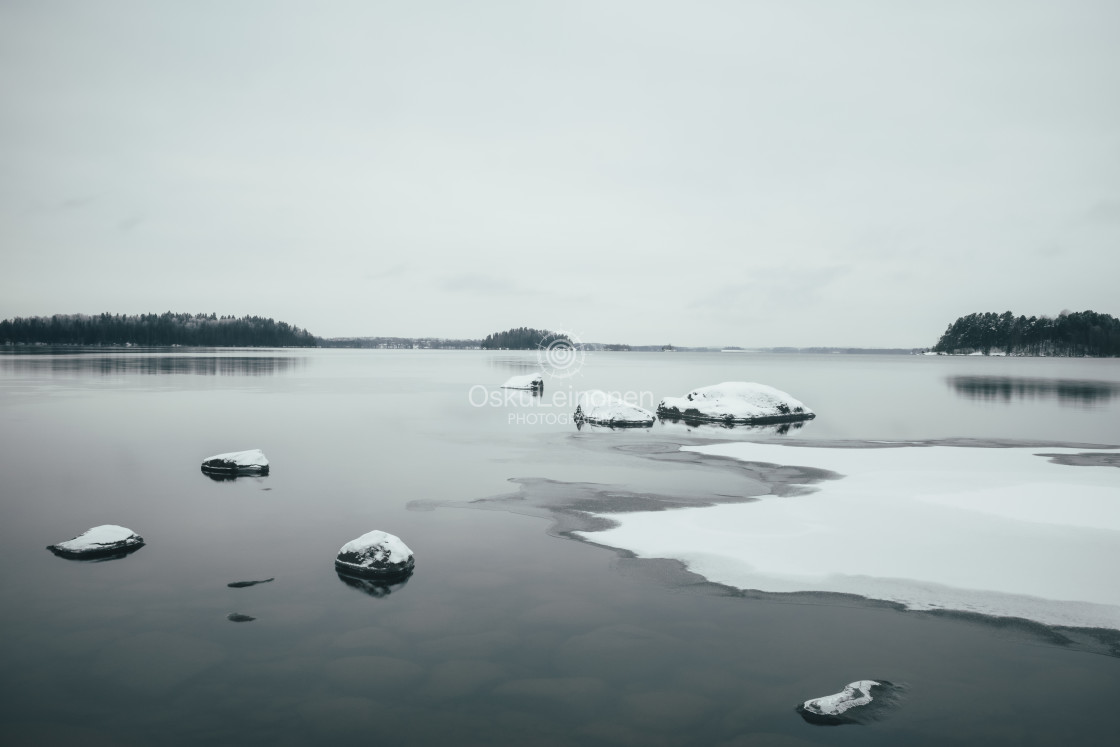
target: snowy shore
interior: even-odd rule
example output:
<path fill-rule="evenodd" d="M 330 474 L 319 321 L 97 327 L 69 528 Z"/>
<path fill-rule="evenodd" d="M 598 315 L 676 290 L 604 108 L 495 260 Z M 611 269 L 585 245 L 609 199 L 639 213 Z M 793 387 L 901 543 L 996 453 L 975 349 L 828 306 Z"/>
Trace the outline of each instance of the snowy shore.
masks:
<path fill-rule="evenodd" d="M 773 592 L 837 592 L 900 603 L 911 609 L 945 609 L 1024 618 L 1051 625 L 1120 629 L 1120 587 L 1106 570 L 1120 564 L 1120 470 L 1106 466 L 1075 466 L 1051 460 L 1081 453 L 1085 450 L 1048 448 L 976 448 L 944 446 L 879 448 L 823 448 L 751 443 L 730 443 L 681 448 L 698 454 L 753 462 L 810 467 L 839 473 L 845 477 L 810 486 L 806 494 L 782 497 L 766 496 L 754 502 L 655 512 L 609 514 L 616 527 L 602 531 L 577 533 L 589 541 L 629 550 L 640 557 L 675 558 L 709 580 L 739 588 Z"/>

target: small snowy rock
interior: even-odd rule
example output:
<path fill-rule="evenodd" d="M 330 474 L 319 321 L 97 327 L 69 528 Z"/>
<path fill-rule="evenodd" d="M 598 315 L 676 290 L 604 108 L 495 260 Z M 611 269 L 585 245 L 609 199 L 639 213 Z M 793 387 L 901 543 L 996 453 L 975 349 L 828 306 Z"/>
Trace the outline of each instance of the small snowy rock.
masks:
<path fill-rule="evenodd" d="M 835 725 L 847 723 L 857 723 L 873 720 L 882 708 L 897 699 L 896 688 L 887 681 L 861 680 L 849 683 L 841 692 L 808 700 L 797 707 L 797 711 L 809 722 L 824 725 Z M 875 697 L 871 696 L 874 689 Z"/>
<path fill-rule="evenodd" d="M 539 373 L 514 376 L 510 378 L 500 388 L 536 391 L 543 391 L 544 382 L 543 377 L 543 373 Z"/>
<path fill-rule="evenodd" d="M 145 544 L 143 538 L 128 528 L 116 525 L 101 525 L 90 529 L 74 538 L 46 547 L 58 556 L 74 559 L 87 559 L 102 558 L 127 554 L 140 548 Z"/>
<path fill-rule="evenodd" d="M 657 415 L 663 418 L 731 423 L 751 423 L 755 424 L 789 422 L 815 418 L 815 413 L 800 402 L 785 392 L 763 384 L 744 382 L 725 382 L 720 384 L 694 389 L 683 397 L 666 397 L 658 404 Z"/>
<path fill-rule="evenodd" d="M 269 471 L 269 463 L 263 452 L 258 449 L 220 454 L 206 458 L 202 463 L 201 468 L 203 472 L 221 475 L 267 475 Z"/>
<path fill-rule="evenodd" d="M 584 422 L 596 425 L 605 425 L 615 427 L 640 427 L 653 425 L 656 419 L 655 414 L 641 407 L 627 403 L 618 396 L 597 390 L 582 392 L 578 397 L 574 417 L 577 422 Z"/>
<path fill-rule="evenodd" d="M 379 530 L 374 530 L 341 546 L 335 561 L 335 567 L 339 573 L 364 577 L 383 578 L 401 577 L 412 573 L 415 564 L 413 552 L 396 536 Z"/>

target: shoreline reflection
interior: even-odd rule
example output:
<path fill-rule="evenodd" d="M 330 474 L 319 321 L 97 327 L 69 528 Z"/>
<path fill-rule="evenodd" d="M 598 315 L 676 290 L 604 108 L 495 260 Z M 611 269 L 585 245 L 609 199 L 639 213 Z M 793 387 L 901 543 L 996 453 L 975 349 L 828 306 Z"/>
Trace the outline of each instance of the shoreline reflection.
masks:
<path fill-rule="evenodd" d="M 961 375 L 947 377 L 948 384 L 959 395 L 968 399 L 1009 403 L 1015 400 L 1046 399 L 1056 399 L 1060 405 L 1086 408 L 1105 403 L 1120 394 L 1120 384 L 1104 381 L 1015 377 L 1006 376 Z"/>
<path fill-rule="evenodd" d="M 0 355 L 0 371 L 7 370 L 17 374 L 36 375 L 46 373 L 63 376 L 79 376 L 176 375 L 227 376 L 265 376 L 285 373 L 307 366 L 308 359 L 303 357 L 259 356 L 143 355 L 128 354 L 112 355 L 89 355 L 65 356 L 67 357 L 41 356 L 10 358 Z"/>

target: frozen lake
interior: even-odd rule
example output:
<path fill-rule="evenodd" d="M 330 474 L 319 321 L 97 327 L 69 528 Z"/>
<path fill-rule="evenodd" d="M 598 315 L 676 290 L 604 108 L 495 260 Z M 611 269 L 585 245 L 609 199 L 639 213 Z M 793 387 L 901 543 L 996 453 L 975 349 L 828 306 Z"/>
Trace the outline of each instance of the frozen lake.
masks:
<path fill-rule="evenodd" d="M 591 352 L 577 377 L 547 380 L 544 396 L 519 403 L 492 396 L 509 377 L 535 371 L 535 354 L 461 351 L 158 351 L 0 354 L 0 667 L 0 740 L 9 745 L 81 740 L 87 744 L 316 743 L 332 737 L 394 739 L 409 744 L 794 744 L 1109 744 L 1120 666 L 1107 634 L 1088 635 L 978 615 L 915 611 L 801 587 L 738 592 L 683 573 L 678 566 L 556 536 L 573 514 L 554 513 L 565 501 L 646 522 L 749 512 L 767 479 L 798 488 L 797 476 L 710 463 L 694 450 L 763 448 L 770 464 L 783 452 L 818 453 L 790 465 L 842 473 L 852 463 L 824 457 L 858 441 L 938 441 L 934 446 L 860 450 L 860 455 L 947 449 L 972 454 L 993 443 L 1027 445 L 1031 454 L 1120 444 L 1120 360 L 1101 360 Z M 731 380 L 758 381 L 787 391 L 817 412 L 817 419 L 787 431 L 664 424 L 632 431 L 577 430 L 569 418 L 574 395 L 585 388 L 631 393 L 646 407 L 696 387 Z M 1061 465 L 1038 458 L 1027 492 L 1051 479 L 1093 483 L 1064 510 L 1031 493 L 1034 526 L 1093 523 L 1092 553 L 1117 558 L 1115 467 Z M 398 535 L 416 554 L 416 572 L 407 583 L 380 597 L 343 583 L 331 565 L 340 545 L 376 528 Z M 901 683 L 906 695 L 896 712 L 872 726 L 823 729 L 803 722 L 793 706 L 867 677 Z M 43 549 L 98 524 L 120 524 L 141 533 L 148 545 L 127 558 L 99 563 L 68 562 Z M 199 471 L 201 460 L 215 453 L 262 448 L 271 463 L 270 475 L 215 482 Z M 1069 600 L 1101 604 L 1075 569 L 1046 579 L 1057 600 L 1068 582 Z M 853 467 L 850 477 L 812 482 L 781 500 L 827 501 L 829 492 L 862 479 Z M 1020 517 L 994 499 L 976 524 L 1005 534 Z M 1077 539 L 1039 531 L 1036 554 L 1080 552 Z M 906 468 L 959 476 L 968 470 L 952 458 Z M 942 491 L 922 505 L 945 507 L 960 492 Z M 915 551 L 906 572 L 918 575 L 928 557 Z M 229 589 L 230 582 L 275 577 L 271 583 Z M 834 592 L 875 593 L 868 588 L 817 587 Z M 983 563 L 983 546 L 973 544 L 969 562 Z M 230 612 L 257 618 L 233 624 Z M 792 568 L 802 576 L 828 569 Z M 786 565 L 807 557 L 791 550 Z"/>

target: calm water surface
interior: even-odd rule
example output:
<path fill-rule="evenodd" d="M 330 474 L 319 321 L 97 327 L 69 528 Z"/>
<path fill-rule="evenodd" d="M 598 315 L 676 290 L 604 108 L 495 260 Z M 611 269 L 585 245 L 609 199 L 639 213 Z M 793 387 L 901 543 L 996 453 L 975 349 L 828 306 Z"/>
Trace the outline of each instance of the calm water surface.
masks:
<path fill-rule="evenodd" d="M 838 598 L 738 598 L 708 584 L 683 584 L 671 564 L 629 560 L 607 549 L 550 536 L 548 519 L 505 512 L 416 506 L 469 501 L 514 491 L 511 477 L 601 483 L 631 490 L 735 494 L 743 480 L 732 472 L 649 460 L 625 446 L 715 438 L 918 440 L 955 438 L 1120 444 L 1120 360 L 592 353 L 577 378 L 550 380 L 544 397 L 525 404 L 471 405 L 512 375 L 535 369 L 533 354 L 442 351 L 187 351 L 0 354 L 0 672 L 0 742 L 44 745 L 78 738 L 86 744 L 314 744 L 330 738 L 397 739 L 402 743 L 671 745 L 830 744 L 1107 744 L 1114 735 L 1114 704 L 1120 693 L 1120 659 L 1056 645 L 1041 634 L 979 621 L 914 614 Z M 790 392 L 819 413 L 817 419 L 787 433 L 661 425 L 635 434 L 576 428 L 566 419 L 568 386 L 664 396 L 727 380 L 761 381 Z M 339 545 L 374 528 L 398 534 L 417 554 L 417 571 L 407 583 L 379 597 L 341 582 L 331 566 Z M 869 726 L 824 728 L 807 725 L 792 708 L 862 678 L 881 678 L 905 685 L 905 700 L 889 718 Z M 63 561 L 43 548 L 103 522 L 121 524 L 142 533 L 149 545 L 125 559 L 98 563 Z M 197 469 L 206 455 L 261 447 L 273 463 L 270 476 L 215 483 Z M 272 583 L 232 590 L 228 582 L 271 577 Z M 253 616 L 253 622 L 230 623 L 231 611 Z"/>

